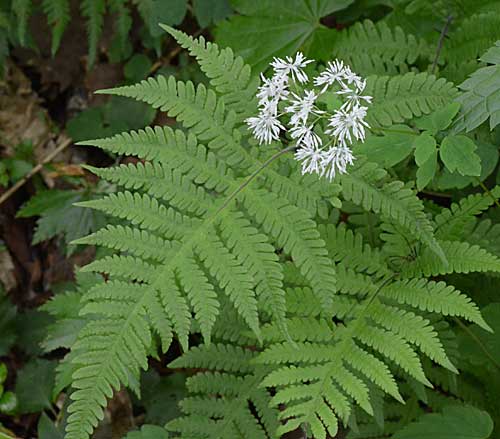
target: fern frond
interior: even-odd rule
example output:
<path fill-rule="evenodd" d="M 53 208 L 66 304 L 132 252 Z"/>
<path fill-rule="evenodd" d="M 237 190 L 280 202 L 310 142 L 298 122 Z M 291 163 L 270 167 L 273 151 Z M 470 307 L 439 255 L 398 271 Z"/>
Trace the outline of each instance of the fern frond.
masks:
<path fill-rule="evenodd" d="M 209 190 L 214 190 L 218 192 L 223 192 L 227 190 L 230 184 L 228 179 L 232 174 L 223 161 L 217 160 L 214 154 L 198 143 L 196 136 L 192 134 L 187 135 L 181 130 L 174 131 L 169 127 L 158 127 L 152 128 L 148 127 L 144 130 L 133 131 L 116 135 L 111 138 L 80 142 L 79 145 L 94 145 L 111 152 L 131 156 L 131 155 L 154 162 L 160 162 L 163 169 L 177 170 L 197 184 L 202 184 Z"/>
<path fill-rule="evenodd" d="M 105 0 L 82 0 L 80 6 L 82 15 L 87 18 L 87 27 L 89 51 L 89 56 L 88 63 L 90 67 L 93 66 L 96 60 L 98 48 L 98 43 L 102 30 L 106 7 Z"/>
<path fill-rule="evenodd" d="M 173 209 L 166 207 L 158 202 L 158 200 L 146 194 L 141 194 L 137 192 L 133 193 L 126 191 L 124 192 L 119 192 L 98 200 L 93 200 L 77 203 L 77 205 L 84 207 L 89 207 L 106 213 L 121 219 L 125 219 L 129 221 L 133 224 L 150 231 L 161 233 L 167 238 L 172 239 L 179 239 L 183 237 L 189 228 L 194 226 L 196 220 L 183 214 Z"/>
<path fill-rule="evenodd" d="M 344 198 L 361 206 L 366 210 L 370 210 L 398 223 L 414 236 L 422 242 L 445 263 L 446 258 L 434 234 L 432 224 L 425 214 L 423 205 L 413 191 L 404 187 L 403 182 L 395 181 L 384 184 L 379 188 L 380 181 L 384 179 L 387 173 L 375 164 L 361 161 L 349 173 L 338 176 L 342 186 L 342 193 Z"/>
<path fill-rule="evenodd" d="M 117 226 L 109 225 L 104 228 L 88 236 L 73 241 L 74 244 L 98 245 L 116 250 L 125 251 L 131 255 L 146 259 L 150 259 L 156 262 L 166 262 L 175 254 L 179 246 L 179 242 L 166 240 L 158 236 L 143 230 L 136 229 L 131 227 L 118 225 Z"/>
<path fill-rule="evenodd" d="M 490 191 L 490 194 L 485 193 L 473 194 L 461 199 L 458 203 L 453 203 L 450 208 L 445 208 L 435 217 L 436 229 L 436 237 L 440 239 L 453 240 L 459 240 L 465 238 L 464 231 L 468 230 L 472 227 L 476 220 L 475 216 L 490 208 L 494 204 L 496 199 L 500 198 L 500 186 L 497 186 Z"/>
<path fill-rule="evenodd" d="M 368 119 L 373 126 L 388 126 L 430 113 L 453 101 L 458 94 L 454 85 L 443 78 L 438 79 L 434 76 L 426 73 L 408 73 L 404 75 L 391 77 L 387 76 L 371 76 L 367 78 L 366 94 L 373 96 L 373 102 L 368 112 Z"/>
<path fill-rule="evenodd" d="M 150 326 L 145 319 L 146 305 L 153 295 L 154 291 L 141 286 L 107 284 L 93 288 L 88 295 L 98 301 L 99 306 L 87 305 L 87 311 L 100 313 L 105 317 L 89 323 L 80 334 L 72 350 L 76 353 L 73 363 L 80 366 L 73 374 L 73 386 L 76 390 L 71 395 L 72 403 L 69 412 L 66 439 L 80 439 L 90 434 L 104 414 L 102 407 L 106 405 L 106 398 L 112 397 L 114 388 L 119 388 L 121 384 L 128 385 L 131 377 L 138 375 L 140 369 L 147 369 L 147 352 L 152 342 Z M 129 299 L 124 303 L 121 297 Z M 127 288 L 123 297 L 123 288 Z"/>
<path fill-rule="evenodd" d="M 12 10 L 17 18 L 17 36 L 21 45 L 25 44 L 27 26 L 29 18 L 31 14 L 32 10 L 32 0 L 19 0 L 12 3 Z"/>
<path fill-rule="evenodd" d="M 142 163 L 123 165 L 111 168 L 97 168 L 89 166 L 85 166 L 85 168 L 102 178 L 131 190 L 141 190 L 157 198 L 163 199 L 171 206 L 177 210 L 195 214 L 199 216 L 206 214 L 212 205 L 212 201 L 204 188 L 194 184 L 189 177 L 183 175 L 181 171 L 177 169 L 171 169 L 159 163 L 146 162 L 145 164 Z"/>
<path fill-rule="evenodd" d="M 444 253 L 446 259 L 449 263 L 445 264 L 438 257 L 427 249 L 423 249 L 415 260 L 407 264 L 403 267 L 405 276 L 409 277 L 423 274 L 426 276 L 434 276 L 452 273 L 493 272 L 500 272 L 500 259 L 476 245 L 472 245 L 465 242 L 453 241 L 439 241 Z"/>
<path fill-rule="evenodd" d="M 214 91 L 206 88 L 202 83 L 197 88 L 190 82 L 176 81 L 174 77 L 165 78 L 161 75 L 156 78 L 149 78 L 135 85 L 99 91 L 100 93 L 111 94 L 128 97 L 145 102 L 162 111 L 166 111 L 170 116 L 174 117 L 201 140 L 207 143 L 207 148 L 215 153 L 218 158 L 223 160 L 230 166 L 247 176 L 258 169 L 262 169 L 262 177 L 275 192 L 288 199 L 292 203 L 309 211 L 317 212 L 322 195 L 318 190 L 323 186 L 316 186 L 305 187 L 294 180 L 283 176 L 270 167 L 263 168 L 263 163 L 241 146 L 241 135 L 237 128 L 244 121 L 231 110 L 227 112 L 223 101 L 218 99 Z"/>
<path fill-rule="evenodd" d="M 446 61 L 451 63 L 458 64 L 470 60 L 477 60 L 487 49 L 495 44 L 500 38 L 500 18 L 497 14 L 490 12 L 485 13 L 475 14 L 466 18 L 461 23 L 449 36 L 450 37 L 443 47 L 443 56 Z"/>
<path fill-rule="evenodd" d="M 53 57 L 55 55 L 60 45 L 63 34 L 70 20 L 70 5 L 68 0 L 43 0 L 42 5 L 43 10 L 47 16 L 47 19 L 52 31 L 52 38 L 51 51 Z"/>
<path fill-rule="evenodd" d="M 247 272 L 223 243 L 215 230 L 207 230 L 207 234 L 203 239 L 199 239 L 194 245 L 195 251 L 204 263 L 211 274 L 217 280 L 235 307 L 252 330 L 259 336 L 260 334 L 257 301 L 253 291 L 254 279 L 251 273 Z"/>
<path fill-rule="evenodd" d="M 364 243 L 362 235 L 349 230 L 343 223 L 338 226 L 330 224 L 325 225 L 319 225 L 319 230 L 322 237 L 325 241 L 330 257 L 336 262 L 340 262 L 352 269 L 361 272 L 365 272 L 368 274 L 382 273 L 387 272 L 388 269 L 384 261 L 381 252 Z"/>
<path fill-rule="evenodd" d="M 169 367 L 196 368 L 208 369 L 189 378 L 186 383 L 191 395 L 179 404 L 183 415 L 167 424 L 167 430 L 179 433 L 184 437 L 215 439 L 232 439 L 238 437 L 257 439 L 276 438 L 275 433 L 278 427 L 278 411 L 269 407 L 270 395 L 268 391 L 259 387 L 263 374 L 262 366 L 253 365 L 251 360 L 257 355 L 251 349 L 214 343 L 210 346 L 193 348 L 182 356 L 170 363 Z"/>
<path fill-rule="evenodd" d="M 196 39 L 188 35 L 169 26 L 161 25 L 161 27 L 174 37 L 181 46 L 189 51 L 189 54 L 195 57 L 201 69 L 206 75 L 210 79 L 210 83 L 221 96 L 227 108 L 233 110 L 238 113 L 244 113 L 254 106 L 255 97 L 254 88 L 248 87 L 251 75 L 250 65 L 246 65 L 241 57 L 235 57 L 233 51 L 229 48 L 220 49 L 215 43 L 206 41 L 203 37 Z"/>
<path fill-rule="evenodd" d="M 447 316 L 454 316 L 461 317 L 477 324 L 488 331 L 489 327 L 482 317 L 476 305 L 466 296 L 452 286 L 447 285 L 443 282 L 436 282 L 423 279 L 410 279 L 406 280 L 396 281 L 384 287 L 380 290 L 380 294 L 389 299 L 394 300 L 403 305 L 409 305 L 422 311 L 427 311 L 441 314 Z"/>
<path fill-rule="evenodd" d="M 418 39 L 414 36 L 406 34 L 400 26 L 392 29 L 383 21 L 374 23 L 368 19 L 355 24 L 340 32 L 335 44 L 335 56 L 347 62 L 356 71 L 365 76 L 372 74 L 388 74 L 387 66 L 399 67 L 413 64 L 419 57 L 428 58 L 432 55 L 428 45 L 423 39 Z M 383 69 L 373 69 L 378 65 Z"/>
<path fill-rule="evenodd" d="M 130 31 L 132 27 L 132 19 L 130 15 L 130 10 L 127 6 L 127 0 L 110 0 L 109 3 L 111 11 L 116 15 L 114 29 L 116 34 L 115 38 L 118 43 L 121 50 L 122 54 L 126 54 L 127 42 Z"/>

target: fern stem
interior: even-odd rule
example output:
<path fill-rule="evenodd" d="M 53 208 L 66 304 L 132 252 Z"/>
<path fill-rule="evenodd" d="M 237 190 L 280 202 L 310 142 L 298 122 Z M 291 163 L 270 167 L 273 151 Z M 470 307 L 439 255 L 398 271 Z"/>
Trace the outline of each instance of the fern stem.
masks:
<path fill-rule="evenodd" d="M 431 73 L 435 73 L 439 59 L 444 43 L 444 41 L 447 35 L 448 31 L 449 28 L 453 20 L 453 16 L 450 14 L 447 18 L 444 26 L 440 34 L 436 51 L 431 70 Z"/>
<path fill-rule="evenodd" d="M 213 216 L 217 216 L 220 212 L 224 210 L 235 197 L 251 183 L 259 173 L 273 162 L 283 155 L 295 149 L 295 144 L 279 151 L 272 156 L 268 159 L 258 168 L 237 188 L 229 195 L 219 209 L 215 212 Z"/>
<path fill-rule="evenodd" d="M 365 299 L 361 313 L 358 317 L 359 320 L 364 314 L 383 288 L 396 277 L 400 274 L 397 273 L 393 273 L 381 282 L 374 293 Z M 354 303 L 345 315 L 345 319 L 351 314 L 353 310 L 359 304 Z"/>
<path fill-rule="evenodd" d="M 467 334 L 480 348 L 483 351 L 485 355 L 498 370 L 500 370 L 500 365 L 491 354 L 488 350 L 487 348 L 481 340 L 459 319 L 455 317 L 453 318 L 456 322 Z"/>
<path fill-rule="evenodd" d="M 491 192 L 483 182 L 481 181 L 479 177 L 475 177 L 478 183 L 481 187 L 493 200 L 497 207 L 500 207 L 500 204 L 498 200 Z"/>

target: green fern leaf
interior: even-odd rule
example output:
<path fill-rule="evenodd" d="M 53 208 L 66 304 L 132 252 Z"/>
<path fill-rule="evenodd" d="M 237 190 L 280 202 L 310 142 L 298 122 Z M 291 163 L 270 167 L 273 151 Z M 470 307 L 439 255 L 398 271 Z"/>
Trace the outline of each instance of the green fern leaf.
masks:
<path fill-rule="evenodd" d="M 371 76 L 367 78 L 366 94 L 373 96 L 373 103 L 368 110 L 368 119 L 373 126 L 388 126 L 428 114 L 452 102 L 457 95 L 457 91 L 453 84 L 442 78 L 437 79 L 435 76 L 424 73 L 408 73 L 404 75 L 391 77 L 387 76 Z"/>
<path fill-rule="evenodd" d="M 371 163 L 362 162 L 352 168 L 350 173 L 339 176 L 342 187 L 343 198 L 362 206 L 365 210 L 370 210 L 397 222 L 428 247 L 445 265 L 446 261 L 445 255 L 434 235 L 434 231 L 431 223 L 424 212 L 423 204 L 410 189 L 404 187 L 403 183 L 396 181 L 384 184 L 380 189 L 377 183 L 385 177 L 386 173 L 376 165 Z"/>
<path fill-rule="evenodd" d="M 440 239 L 454 240 L 458 240 L 466 238 L 464 232 L 472 227 L 476 221 L 475 216 L 490 208 L 500 196 L 500 185 L 491 190 L 489 194 L 473 194 L 461 199 L 458 203 L 453 203 L 451 207 L 443 209 L 435 218 L 436 228 L 436 237 Z"/>
<path fill-rule="evenodd" d="M 51 51 L 53 57 L 55 55 L 60 45 L 63 34 L 70 20 L 70 5 L 68 0 L 44 0 L 42 3 L 42 7 L 47 17 L 49 25 L 52 30 L 52 40 Z"/>
<path fill-rule="evenodd" d="M 98 47 L 98 43 L 102 30 L 105 11 L 106 9 L 105 0 L 82 0 L 80 7 L 83 16 L 87 18 L 87 26 L 89 50 L 89 56 L 88 63 L 89 67 L 93 66 L 97 57 Z"/>
<path fill-rule="evenodd" d="M 19 0 L 12 3 L 12 10 L 15 14 L 17 18 L 17 36 L 21 45 L 25 45 L 26 34 L 28 21 L 32 11 L 32 0 Z"/>
<path fill-rule="evenodd" d="M 339 33 L 335 46 L 336 50 L 335 56 L 347 62 L 357 72 L 365 76 L 376 74 L 387 75 L 389 69 L 413 64 L 419 57 L 429 59 L 432 53 L 427 43 L 423 39 L 418 39 L 412 35 L 406 35 L 401 27 L 396 27 L 392 29 L 383 21 L 374 23 L 368 19 L 362 22 L 358 22 Z M 376 65 L 382 68 L 375 69 Z"/>
<path fill-rule="evenodd" d="M 444 253 L 446 259 L 449 263 L 445 264 L 437 256 L 424 248 L 415 261 L 405 265 L 404 269 L 405 277 L 416 276 L 422 273 L 426 276 L 435 276 L 443 274 L 456 273 L 485 272 L 500 272 L 500 259 L 476 245 L 471 245 L 465 242 L 451 241 L 439 241 Z"/>

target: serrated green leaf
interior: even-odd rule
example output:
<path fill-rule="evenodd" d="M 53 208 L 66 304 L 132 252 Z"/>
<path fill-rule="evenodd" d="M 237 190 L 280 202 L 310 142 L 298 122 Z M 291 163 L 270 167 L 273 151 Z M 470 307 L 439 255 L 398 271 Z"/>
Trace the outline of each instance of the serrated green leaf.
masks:
<path fill-rule="evenodd" d="M 201 28 L 202 27 L 206 27 L 211 24 L 226 18 L 233 12 L 228 0 L 193 0 L 193 12 Z"/>
<path fill-rule="evenodd" d="M 29 363 L 21 369 L 18 373 L 15 392 L 18 398 L 18 409 L 19 413 L 35 413 L 51 407 L 52 402 L 51 397 L 54 384 L 56 362 L 42 359 L 38 359 Z"/>
<path fill-rule="evenodd" d="M 56 426 L 52 420 L 43 412 L 39 420 L 37 429 L 38 431 L 38 439 L 64 439 L 64 431 Z"/>
<path fill-rule="evenodd" d="M 448 128 L 460 109 L 461 104 L 457 102 L 453 102 L 438 110 L 429 115 L 424 116 L 420 118 L 415 121 L 415 125 L 420 129 L 429 131 L 433 134 Z"/>
<path fill-rule="evenodd" d="M 437 169 L 437 153 L 435 150 L 425 161 L 420 163 L 418 169 L 416 173 L 416 177 L 417 189 L 421 190 L 426 187 L 429 183 L 434 177 L 436 173 Z"/>
<path fill-rule="evenodd" d="M 257 72 L 265 69 L 266 65 L 273 56 L 280 56 L 289 55 L 301 49 L 308 48 L 316 32 L 324 26 L 319 23 L 321 18 L 334 12 L 345 8 L 351 4 L 354 0 L 263 0 L 256 2 L 252 0 L 239 0 L 232 4 L 241 15 L 236 15 L 221 23 L 216 29 L 216 37 L 220 45 L 232 47 L 235 52 L 243 57 Z"/>
<path fill-rule="evenodd" d="M 415 159 L 416 164 L 420 167 L 432 157 L 436 152 L 436 140 L 428 133 L 423 133 L 414 140 L 413 145 L 415 149 L 414 153 Z"/>
<path fill-rule="evenodd" d="M 179 25 L 183 20 L 187 11 L 187 0 L 171 0 L 167 1 L 163 0 L 152 0 L 151 14 L 149 16 L 149 30 L 152 36 L 156 37 L 164 34 L 159 25 L 161 24 L 165 24 L 173 26 Z"/>
<path fill-rule="evenodd" d="M 394 166 L 402 161 L 410 155 L 413 149 L 412 143 L 415 138 L 415 132 L 405 125 L 395 125 L 391 128 L 402 132 L 388 132 L 381 136 L 369 136 L 364 143 L 359 143 L 354 146 L 353 151 L 357 154 L 362 154 L 370 161 L 380 164 L 382 167 L 387 168 Z"/>
<path fill-rule="evenodd" d="M 481 173 L 481 163 L 480 158 L 475 152 L 477 148 L 476 144 L 468 137 L 461 135 L 451 135 L 446 137 L 445 137 L 441 144 L 440 151 L 440 156 L 447 169 L 451 172 L 457 171 L 460 174 L 466 176 L 479 176 Z"/>

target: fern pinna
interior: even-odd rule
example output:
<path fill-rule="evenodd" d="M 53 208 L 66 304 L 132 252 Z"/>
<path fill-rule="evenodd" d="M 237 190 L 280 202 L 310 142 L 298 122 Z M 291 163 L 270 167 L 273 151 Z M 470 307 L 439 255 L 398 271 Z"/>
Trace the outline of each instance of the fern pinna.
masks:
<path fill-rule="evenodd" d="M 391 179 L 382 168 L 359 158 L 346 174 L 337 175 L 333 182 L 310 175 L 302 175 L 296 162 L 280 144 L 258 149 L 243 121 L 256 110 L 256 84 L 247 65 L 230 50 L 164 27 L 198 61 L 212 88 L 160 76 L 129 86 L 102 91 L 143 101 L 175 117 L 180 128 L 156 127 L 85 142 L 114 153 L 138 157 L 137 163 L 102 169 L 87 167 L 90 171 L 122 188 L 116 194 L 79 204 L 102 211 L 118 220 L 76 243 L 101 245 L 117 252 L 88 264 L 83 270 L 107 274 L 107 281 L 97 283 L 84 294 L 82 314 L 90 318 L 70 352 L 73 391 L 66 439 L 86 439 L 102 417 L 107 398 L 123 385 L 136 390 L 140 370 L 148 367 L 147 359 L 159 346 L 164 353 L 176 337 L 185 353 L 172 366 L 199 370 L 187 383 L 192 395 L 181 403 L 184 416 L 169 423 L 168 430 L 185 438 L 272 438 L 306 424 L 317 439 L 336 434 L 339 422 L 349 423 L 357 406 L 372 414 L 372 401 L 383 391 L 402 401 L 394 376 L 429 384 L 416 351 L 454 372 L 430 314 L 461 317 L 487 327 L 473 302 L 445 282 L 425 279 L 424 274 L 473 271 L 478 267 L 469 260 L 463 261 L 457 249 L 478 253 L 489 262 L 488 271 L 500 271 L 500 262 L 492 254 L 461 241 L 442 241 L 435 232 L 436 222 L 426 215 L 423 204 L 409 187 Z M 405 92 L 393 109 L 383 105 L 384 96 L 396 99 L 385 77 L 368 79 L 377 99 L 368 115 L 373 124 L 387 125 L 431 112 L 453 98 L 456 92 L 450 84 L 425 74 L 407 76 L 399 80 Z M 390 238 L 380 251 L 363 243 L 361 236 L 329 222 L 342 198 L 378 215 Z M 190 334 L 201 333 L 204 344 L 190 348 Z M 407 245 L 394 245 L 399 237 Z M 426 89 L 427 97 L 416 98 Z"/>

